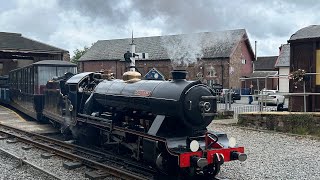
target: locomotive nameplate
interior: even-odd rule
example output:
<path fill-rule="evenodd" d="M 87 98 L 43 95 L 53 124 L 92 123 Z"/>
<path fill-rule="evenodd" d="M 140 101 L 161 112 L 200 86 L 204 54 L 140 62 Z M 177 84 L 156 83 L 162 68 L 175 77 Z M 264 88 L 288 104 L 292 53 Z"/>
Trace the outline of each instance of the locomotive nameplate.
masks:
<path fill-rule="evenodd" d="M 146 97 L 151 95 L 151 91 L 143 90 L 136 90 L 134 94 L 134 95 Z"/>

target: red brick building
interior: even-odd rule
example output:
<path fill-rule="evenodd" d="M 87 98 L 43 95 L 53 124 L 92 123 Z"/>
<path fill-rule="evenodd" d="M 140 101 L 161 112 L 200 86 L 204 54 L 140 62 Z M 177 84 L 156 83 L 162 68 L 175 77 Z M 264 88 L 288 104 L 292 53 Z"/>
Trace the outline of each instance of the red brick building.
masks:
<path fill-rule="evenodd" d="M 65 60 L 70 61 L 70 56 L 68 51 L 43 43 L 25 37 L 20 34 L 16 33 L 0 32 L 0 75 L 8 75 L 9 71 L 17 68 L 22 67 L 37 61 L 46 60 Z"/>
<path fill-rule="evenodd" d="M 136 52 L 140 55 L 136 63 L 137 68 L 143 76 L 152 68 L 156 68 L 164 75 L 166 79 L 170 79 L 170 72 L 173 68 L 172 61 L 174 56 L 179 56 L 179 60 L 186 59 L 190 61 L 190 57 L 194 57 L 194 63 L 190 62 L 187 68 L 188 74 L 188 79 L 194 80 L 200 78 L 209 85 L 216 84 L 221 84 L 225 88 L 241 88 L 241 84 L 240 77 L 249 76 L 252 72 L 252 63 L 254 59 L 254 54 L 246 32 L 243 28 L 235 30 L 177 35 L 133 38 L 136 45 Z M 97 41 L 78 61 L 80 71 L 97 71 L 104 70 L 115 73 L 116 78 L 122 78 L 122 74 L 126 71 L 128 64 L 124 62 L 123 54 L 130 49 L 131 38 L 126 39 L 104 40 Z M 167 48 L 169 43 L 172 49 Z"/>

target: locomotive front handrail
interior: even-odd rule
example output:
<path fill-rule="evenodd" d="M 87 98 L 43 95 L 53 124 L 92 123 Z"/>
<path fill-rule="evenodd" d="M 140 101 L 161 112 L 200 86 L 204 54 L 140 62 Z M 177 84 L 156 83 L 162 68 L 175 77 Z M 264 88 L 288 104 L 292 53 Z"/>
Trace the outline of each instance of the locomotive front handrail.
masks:
<path fill-rule="evenodd" d="M 204 117 L 209 116 L 215 116 L 219 114 L 217 113 L 202 113 L 203 118 Z"/>
<path fill-rule="evenodd" d="M 218 96 L 201 96 L 201 99 L 205 100 L 218 99 Z"/>
<path fill-rule="evenodd" d="M 205 137 L 205 149 L 209 149 L 213 144 L 217 143 L 219 139 L 218 136 L 212 133 L 208 132 L 206 132 Z M 211 137 L 214 136 L 214 138 Z"/>

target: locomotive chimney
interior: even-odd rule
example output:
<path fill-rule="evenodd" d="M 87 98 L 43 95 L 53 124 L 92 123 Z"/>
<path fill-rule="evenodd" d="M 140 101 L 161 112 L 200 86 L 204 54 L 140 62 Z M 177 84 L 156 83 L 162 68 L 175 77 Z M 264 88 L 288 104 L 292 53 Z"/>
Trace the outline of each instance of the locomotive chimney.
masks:
<path fill-rule="evenodd" d="M 185 70 L 174 70 L 172 71 L 171 72 L 173 81 L 174 80 L 185 80 L 186 78 L 186 76 L 188 72 Z"/>

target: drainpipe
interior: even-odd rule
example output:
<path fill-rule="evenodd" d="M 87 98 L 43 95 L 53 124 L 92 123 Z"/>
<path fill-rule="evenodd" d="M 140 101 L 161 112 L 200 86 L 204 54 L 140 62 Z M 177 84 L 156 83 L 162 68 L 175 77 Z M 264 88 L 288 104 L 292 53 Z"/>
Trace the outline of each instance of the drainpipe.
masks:
<path fill-rule="evenodd" d="M 255 41 L 255 60 L 257 60 L 257 41 Z"/>
<path fill-rule="evenodd" d="M 223 81 L 224 77 L 224 67 L 222 61 L 224 60 L 221 60 L 221 66 L 222 76 L 221 74 L 222 79 L 221 80 L 222 86 L 224 89 L 224 79 Z"/>
<path fill-rule="evenodd" d="M 115 70 L 116 69 L 115 73 L 116 75 L 115 74 L 116 78 L 119 78 L 118 75 L 118 70 L 117 72 L 118 66 L 118 60 L 114 61 L 116 62 L 116 66 Z"/>

